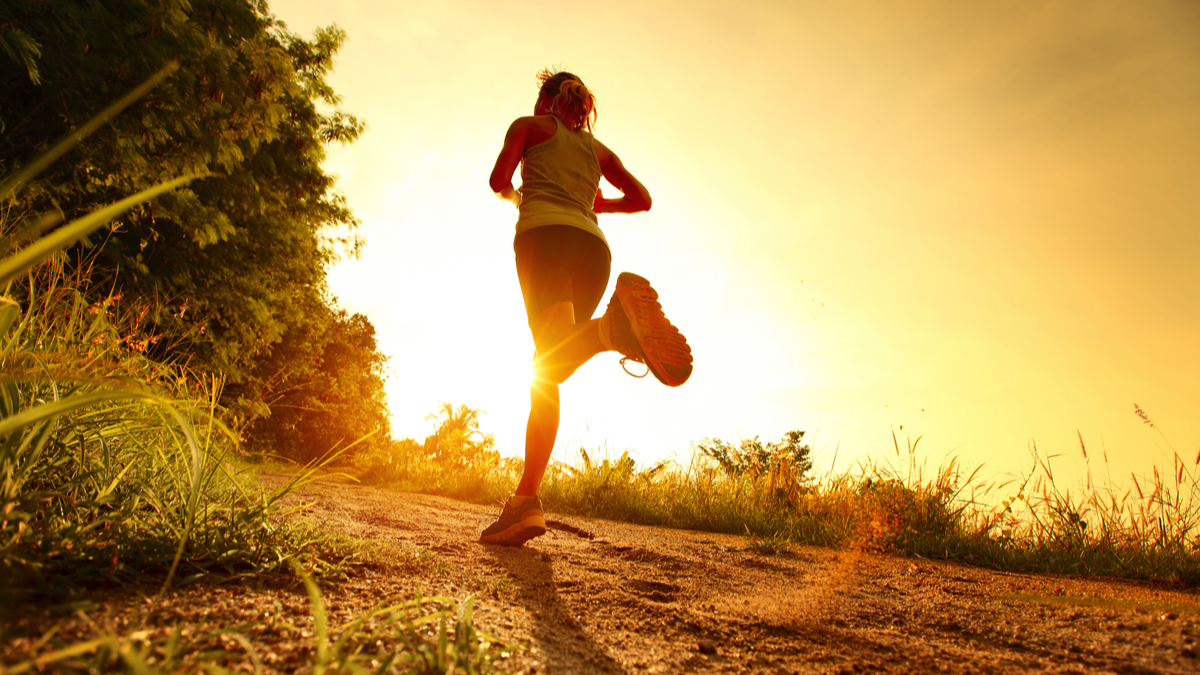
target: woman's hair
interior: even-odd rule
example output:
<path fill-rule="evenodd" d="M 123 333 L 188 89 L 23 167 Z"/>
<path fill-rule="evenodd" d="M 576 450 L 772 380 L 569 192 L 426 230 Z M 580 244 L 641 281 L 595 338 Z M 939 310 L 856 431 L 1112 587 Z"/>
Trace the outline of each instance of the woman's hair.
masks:
<path fill-rule="evenodd" d="M 540 85 L 539 98 L 546 97 L 553 111 L 573 130 L 577 131 L 585 127 L 591 133 L 597 115 L 595 97 L 578 76 L 564 71 L 552 72 L 548 69 L 543 69 L 536 75 Z"/>

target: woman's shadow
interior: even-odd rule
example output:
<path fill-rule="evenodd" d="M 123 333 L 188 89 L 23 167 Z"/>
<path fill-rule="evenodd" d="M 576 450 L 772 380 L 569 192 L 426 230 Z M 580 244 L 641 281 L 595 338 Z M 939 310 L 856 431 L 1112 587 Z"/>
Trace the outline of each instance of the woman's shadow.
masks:
<path fill-rule="evenodd" d="M 605 672 L 620 673 L 626 672 L 593 637 L 585 625 L 589 618 L 582 615 L 582 609 L 572 609 L 559 595 L 552 566 L 540 551 L 524 547 L 510 548 L 483 544 L 484 551 L 500 564 L 517 588 L 518 600 L 530 613 L 533 625 L 532 633 L 549 673 Z"/>

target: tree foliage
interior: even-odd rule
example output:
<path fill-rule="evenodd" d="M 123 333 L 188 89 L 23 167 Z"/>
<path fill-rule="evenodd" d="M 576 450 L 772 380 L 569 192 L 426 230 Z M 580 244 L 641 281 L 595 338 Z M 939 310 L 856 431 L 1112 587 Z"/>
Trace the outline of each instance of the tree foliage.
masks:
<path fill-rule="evenodd" d="M 150 355 L 223 376 L 230 384 L 224 402 L 249 432 L 286 448 L 303 447 L 300 456 L 386 422 L 382 393 L 382 362 L 367 318 L 333 310 L 326 286 L 326 267 L 341 254 L 358 254 L 357 221 L 321 165 L 328 142 L 353 142 L 364 128 L 362 122 L 338 109 L 339 99 L 326 80 L 346 35 L 334 26 L 317 30 L 310 40 L 290 33 L 261 0 L 0 0 L 0 150 L 0 175 L 7 175 L 172 59 L 182 64 L 177 72 L 38 177 L 17 200 L 4 205 L 12 218 L 55 209 L 70 217 L 176 175 L 200 172 L 208 177 L 127 214 L 89 244 L 100 249 L 94 279 L 127 295 L 147 299 L 156 314 L 147 319 L 156 336 Z M 325 423 L 311 422 L 287 410 L 310 412 Z"/>
<path fill-rule="evenodd" d="M 694 443 L 692 448 L 716 461 L 722 472 L 735 481 L 748 480 L 752 483 L 759 484 L 778 506 L 796 507 L 813 484 L 809 473 L 812 469 L 811 448 L 802 444 L 803 431 L 788 431 L 780 442 L 763 444 L 757 437 L 742 440 L 739 448 L 720 440 L 711 438 Z"/>
<path fill-rule="evenodd" d="M 801 442 L 805 431 L 788 431 L 780 442 L 763 444 L 757 437 L 742 440 L 738 448 L 722 440 L 713 438 L 704 439 L 693 444 L 694 448 L 717 462 L 725 473 L 731 476 L 746 476 L 757 478 L 786 468 L 787 472 L 799 476 L 804 476 L 812 469 L 811 448 Z"/>
<path fill-rule="evenodd" d="M 0 47 L 10 59 L 25 68 L 31 82 L 35 85 L 40 84 L 40 76 L 37 66 L 37 58 L 41 55 L 40 46 L 21 30 L 8 26 L 0 27 Z M 4 131 L 2 122 L 0 122 L 0 132 Z"/>
<path fill-rule="evenodd" d="M 214 174 L 115 222 L 102 248 L 115 282 L 123 288 L 188 306 L 180 325 L 164 315 L 162 329 L 200 336 L 191 358 L 238 381 L 247 375 L 253 361 L 302 318 L 300 307 L 324 292 L 324 268 L 337 254 L 336 232 L 353 250 L 355 219 L 321 166 L 327 141 L 352 142 L 363 128 L 358 120 L 336 110 L 321 112 L 339 101 L 325 79 L 345 35 L 335 27 L 318 30 L 311 41 L 292 34 L 268 13 L 265 3 L 246 0 L 0 0 L 0 24 L 25 36 L 42 50 L 36 64 L 40 84 L 18 68 L 0 69 L 0 117 L 8 131 L 0 141 L 0 173 L 7 173 L 173 58 L 182 62 L 179 71 L 137 104 L 95 134 L 31 186 L 25 210 L 60 209 L 70 216 L 173 176 L 193 172 Z M 198 324 L 204 331 L 185 330 Z"/>
<path fill-rule="evenodd" d="M 263 402 L 269 412 L 254 419 L 247 432 L 251 449 L 266 453 L 277 453 L 296 460 L 308 462 L 374 433 L 367 446 L 387 445 L 389 428 L 384 389 L 385 357 L 378 351 L 374 328 L 365 316 L 316 305 L 309 322 L 287 333 L 266 358 L 255 366 L 257 390 L 243 393 Z"/>
<path fill-rule="evenodd" d="M 446 468 L 463 467 L 481 458 L 498 459 L 493 434 L 483 434 L 478 428 L 482 411 L 461 404 L 456 408 L 448 402 L 441 402 L 438 412 L 427 415 L 426 419 L 437 423 L 434 433 L 426 437 L 422 446 L 423 453 Z"/>

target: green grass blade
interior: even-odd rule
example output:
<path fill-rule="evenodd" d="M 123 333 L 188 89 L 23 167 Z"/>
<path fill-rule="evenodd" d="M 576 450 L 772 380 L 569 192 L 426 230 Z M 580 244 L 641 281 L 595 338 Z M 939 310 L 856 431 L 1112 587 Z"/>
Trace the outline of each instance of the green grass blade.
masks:
<path fill-rule="evenodd" d="M 318 587 L 311 577 L 295 559 L 288 559 L 296 573 L 302 580 L 310 601 L 310 607 L 314 620 L 314 637 L 317 655 L 317 661 L 313 671 L 318 675 L 324 673 L 330 659 L 328 637 L 328 625 L 327 616 L 322 598 Z"/>
<path fill-rule="evenodd" d="M 154 186 L 106 207 L 99 209 L 60 228 L 0 262 L 0 286 L 4 286 L 52 253 L 66 247 L 134 206 L 187 183 L 201 176 L 195 175 L 188 175 Z"/>
<path fill-rule="evenodd" d="M 179 61 L 172 61 L 158 71 L 136 88 L 117 101 L 107 107 L 78 129 L 68 134 L 50 149 L 38 156 L 22 169 L 5 180 L 0 186 L 0 198 L 7 197 L 75 146 L 91 133 L 102 126 L 135 101 L 143 96 L 159 83 L 180 67 Z"/>
<path fill-rule="evenodd" d="M 201 451 L 189 424 L 175 408 L 162 400 L 150 398 L 149 400 L 164 406 L 179 426 L 188 444 L 192 458 L 192 477 L 187 508 L 187 520 L 170 569 L 158 594 L 162 594 L 170 584 L 176 572 L 185 547 L 195 523 L 195 515 L 198 507 L 201 491 L 201 484 L 203 473 L 203 455 Z"/>
<path fill-rule="evenodd" d="M 60 212 L 50 212 L 38 216 L 34 223 L 25 228 L 21 231 L 7 237 L 5 241 L 0 242 L 0 257 L 6 256 L 9 250 L 19 248 L 29 242 L 35 240 L 59 224 L 63 218 Z"/>
<path fill-rule="evenodd" d="M 84 642 L 77 643 L 56 651 L 14 665 L 0 671 L 1 675 L 18 675 L 32 670 L 43 671 L 46 666 L 74 657 L 89 653 L 107 645 L 111 646 L 113 642 L 112 638 L 105 637 Z"/>
<path fill-rule="evenodd" d="M 15 431 L 45 419 L 91 406 L 106 401 L 144 397 L 142 393 L 123 391 L 106 390 L 85 394 L 74 395 L 66 398 L 36 406 L 0 421 L 0 438 Z"/>
<path fill-rule="evenodd" d="M 5 296 L 0 298 L 0 341 L 2 341 L 9 329 L 17 320 L 20 317 L 21 311 L 20 305 L 13 299 Z"/>

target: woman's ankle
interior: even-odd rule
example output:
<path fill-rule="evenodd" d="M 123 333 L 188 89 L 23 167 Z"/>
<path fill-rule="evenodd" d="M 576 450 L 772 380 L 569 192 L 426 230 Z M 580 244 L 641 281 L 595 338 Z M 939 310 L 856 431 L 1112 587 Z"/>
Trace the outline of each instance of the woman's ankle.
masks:
<path fill-rule="evenodd" d="M 611 326 L 611 318 L 606 312 L 598 321 L 598 328 L 599 338 L 601 343 L 607 351 L 616 351 L 616 348 L 612 341 Z"/>

